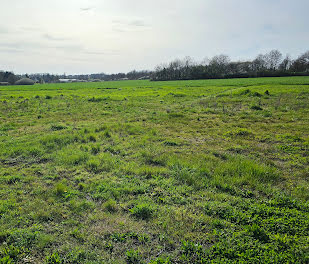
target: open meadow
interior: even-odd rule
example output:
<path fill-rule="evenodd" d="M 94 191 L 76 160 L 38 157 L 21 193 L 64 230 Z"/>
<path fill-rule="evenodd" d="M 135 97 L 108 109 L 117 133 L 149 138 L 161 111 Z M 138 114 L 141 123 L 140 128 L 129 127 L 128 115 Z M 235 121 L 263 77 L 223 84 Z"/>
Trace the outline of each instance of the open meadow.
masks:
<path fill-rule="evenodd" d="M 153 82 L 147 81 L 125 81 L 0 87 L 0 263 L 216 263 L 309 263 L 309 77 Z"/>

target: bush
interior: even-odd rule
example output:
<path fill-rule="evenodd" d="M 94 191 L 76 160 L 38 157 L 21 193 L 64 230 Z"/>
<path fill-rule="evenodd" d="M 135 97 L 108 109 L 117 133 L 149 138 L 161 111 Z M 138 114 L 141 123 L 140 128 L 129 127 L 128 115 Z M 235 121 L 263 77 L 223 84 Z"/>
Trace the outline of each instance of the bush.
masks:
<path fill-rule="evenodd" d="M 32 80 L 28 78 L 23 78 L 15 82 L 15 85 L 34 85 L 35 82 Z"/>

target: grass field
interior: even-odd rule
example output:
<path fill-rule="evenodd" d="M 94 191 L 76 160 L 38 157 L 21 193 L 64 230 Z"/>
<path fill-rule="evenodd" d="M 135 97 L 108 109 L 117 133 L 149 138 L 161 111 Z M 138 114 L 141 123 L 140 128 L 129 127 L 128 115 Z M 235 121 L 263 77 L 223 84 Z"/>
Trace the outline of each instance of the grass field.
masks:
<path fill-rule="evenodd" d="M 309 77 L 287 78 L 272 78 L 161 82 L 135 81 L 0 87 L 0 263 L 232 263 L 309 263 Z"/>

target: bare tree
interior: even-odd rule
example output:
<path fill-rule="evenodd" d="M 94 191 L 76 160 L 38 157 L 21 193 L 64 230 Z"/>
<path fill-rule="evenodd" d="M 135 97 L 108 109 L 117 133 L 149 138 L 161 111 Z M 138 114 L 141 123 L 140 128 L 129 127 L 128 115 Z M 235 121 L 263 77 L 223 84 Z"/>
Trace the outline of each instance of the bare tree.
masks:
<path fill-rule="evenodd" d="M 276 50 L 273 50 L 266 54 L 265 55 L 265 59 L 267 63 L 267 68 L 271 70 L 276 70 L 278 68 L 279 64 L 281 61 L 282 57 L 282 53 L 280 51 Z"/>
<path fill-rule="evenodd" d="M 286 56 L 279 65 L 278 69 L 282 71 L 286 71 L 290 69 L 292 62 L 292 58 L 291 60 L 290 55 L 287 54 Z"/>

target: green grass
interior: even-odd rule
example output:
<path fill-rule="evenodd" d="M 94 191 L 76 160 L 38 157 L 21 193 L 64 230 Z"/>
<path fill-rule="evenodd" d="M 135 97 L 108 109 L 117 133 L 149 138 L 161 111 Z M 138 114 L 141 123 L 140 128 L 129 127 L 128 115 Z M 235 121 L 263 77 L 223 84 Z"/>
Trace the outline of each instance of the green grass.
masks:
<path fill-rule="evenodd" d="M 0 87 L 0 263 L 304 263 L 309 262 L 309 129 L 309 77 L 271 78 L 164 82 L 132 81 L 92 83 L 54 84 Z"/>

